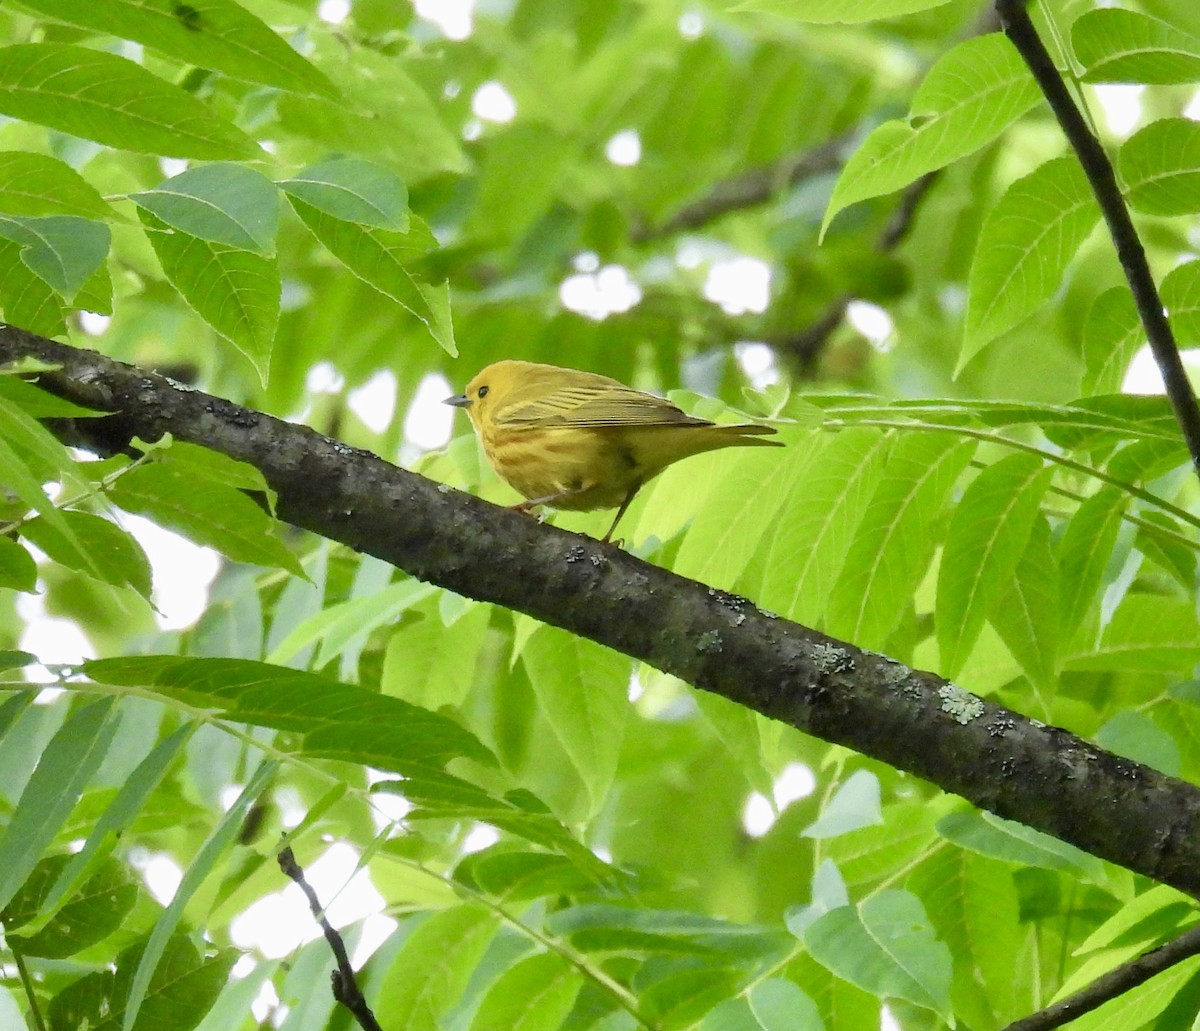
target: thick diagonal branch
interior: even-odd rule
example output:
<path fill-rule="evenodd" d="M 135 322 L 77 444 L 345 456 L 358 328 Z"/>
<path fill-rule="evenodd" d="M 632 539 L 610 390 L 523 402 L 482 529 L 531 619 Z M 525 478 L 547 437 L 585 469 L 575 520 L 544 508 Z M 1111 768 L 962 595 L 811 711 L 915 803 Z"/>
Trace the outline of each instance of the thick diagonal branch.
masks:
<path fill-rule="evenodd" d="M 163 377 L 9 327 L 0 327 L 0 365 L 28 355 L 60 366 L 40 379 L 48 391 L 114 416 L 74 422 L 70 439 L 103 451 L 120 449 L 133 435 L 152 442 L 166 433 L 257 466 L 275 491 L 281 519 L 382 559 L 417 577 L 469 597 L 513 608 L 624 653 L 782 722 L 916 774 L 987 809 L 1030 826 L 1200 898 L 1200 789 L 1099 749 L 1085 740 L 982 700 L 943 680 L 760 610 L 749 601 L 689 580 L 592 539 L 547 526 L 418 476 L 312 431 L 197 391 L 180 389 Z"/>

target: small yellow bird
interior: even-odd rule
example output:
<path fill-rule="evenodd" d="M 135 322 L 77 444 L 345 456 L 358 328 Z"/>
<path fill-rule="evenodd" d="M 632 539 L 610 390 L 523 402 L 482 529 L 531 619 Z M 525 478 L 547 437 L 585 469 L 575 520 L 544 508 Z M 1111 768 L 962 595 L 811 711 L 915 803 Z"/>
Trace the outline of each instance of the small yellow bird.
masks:
<path fill-rule="evenodd" d="M 469 382 L 464 393 L 445 400 L 447 404 L 465 408 L 496 473 L 527 499 L 512 508 L 524 512 L 541 505 L 580 512 L 617 507 L 616 517 L 602 541 L 608 541 L 639 488 L 672 463 L 695 454 L 731 446 L 782 446 L 780 442 L 758 439 L 776 432 L 772 427 L 754 424 L 720 425 L 687 414 L 666 399 L 630 388 L 603 375 L 522 361 L 506 360 L 487 366 Z"/>

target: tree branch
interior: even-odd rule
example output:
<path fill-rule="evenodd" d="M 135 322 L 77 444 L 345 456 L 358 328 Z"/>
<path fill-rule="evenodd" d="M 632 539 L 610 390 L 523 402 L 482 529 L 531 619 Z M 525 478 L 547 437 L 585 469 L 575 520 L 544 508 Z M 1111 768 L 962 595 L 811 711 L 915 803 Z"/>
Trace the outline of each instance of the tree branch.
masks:
<path fill-rule="evenodd" d="M 1003 30 L 1020 53 L 1040 87 L 1087 176 L 1106 221 L 1155 360 L 1196 470 L 1200 476 L 1200 406 L 1187 378 L 1170 323 L 1167 318 L 1142 245 L 1125 204 L 1110 160 L 1071 96 L 1050 55 L 1038 35 L 1026 8 L 1026 0 L 996 0 L 996 8 Z"/>
<path fill-rule="evenodd" d="M 811 374 L 831 335 L 842 325 L 848 305 L 855 297 L 851 294 L 843 294 L 830 302 L 821 316 L 799 332 L 780 338 L 771 338 L 766 341 L 778 349 L 788 352 L 799 361 L 802 373 Z M 941 170 L 935 170 L 921 176 L 903 191 L 900 202 L 876 242 L 876 252 L 883 254 L 890 253 L 907 235 L 921 203 L 939 176 Z"/>
<path fill-rule="evenodd" d="M 760 610 L 747 600 L 692 581 L 586 537 L 547 526 L 393 466 L 365 451 L 199 391 L 181 389 L 155 374 L 10 327 L 0 327 L 0 364 L 31 356 L 60 367 L 38 379 L 52 393 L 114 416 L 73 420 L 72 439 L 104 452 L 136 436 L 151 442 L 166 433 L 257 466 L 276 495 L 281 519 L 384 560 L 417 577 L 469 597 L 514 609 L 632 656 L 686 681 L 804 731 L 916 774 L 986 809 L 1048 833 L 1097 855 L 1200 898 L 1200 790 L 966 692 L 952 683 Z"/>
<path fill-rule="evenodd" d="M 1044 1009 L 1007 1025 L 1004 1031 L 1052 1031 L 1134 988 L 1174 965 L 1200 953 L 1200 927 L 1194 927 L 1173 940 L 1147 952 L 1099 977 L 1083 990 Z"/>
<path fill-rule="evenodd" d="M 781 189 L 817 175 L 838 170 L 842 164 L 842 152 L 853 142 L 853 134 L 847 133 L 829 140 L 810 149 L 787 155 L 767 165 L 743 171 L 714 185 L 709 193 L 686 205 L 657 225 L 636 223 L 629 234 L 634 242 L 641 243 L 669 236 L 675 233 L 699 228 L 732 212 L 765 203 Z"/>

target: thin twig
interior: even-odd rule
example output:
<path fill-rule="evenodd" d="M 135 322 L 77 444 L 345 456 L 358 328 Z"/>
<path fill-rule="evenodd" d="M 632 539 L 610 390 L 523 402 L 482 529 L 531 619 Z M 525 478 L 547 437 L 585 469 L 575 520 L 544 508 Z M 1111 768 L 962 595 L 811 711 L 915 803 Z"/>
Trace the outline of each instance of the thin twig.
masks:
<path fill-rule="evenodd" d="M 302 869 L 296 861 L 291 848 L 285 846 L 279 853 L 277 859 L 282 872 L 298 885 L 307 898 L 310 908 L 333 952 L 337 963 L 337 969 L 330 974 L 334 999 L 349 1010 L 364 1031 L 383 1031 L 381 1026 L 370 1009 L 357 982 L 356 975 L 350 963 L 343 939 L 325 918 L 321 904 L 314 890 L 307 882 Z"/>
<path fill-rule="evenodd" d="M 1051 1031 L 1093 1010 L 1127 992 L 1174 965 L 1200 953 L 1200 926 L 1190 929 L 1172 941 L 1153 949 L 1099 977 L 1083 990 L 1046 1008 L 1012 1023 L 1003 1031 Z"/>
<path fill-rule="evenodd" d="M 1027 64 L 1081 164 L 1106 221 L 1170 401 L 1198 476 L 1200 472 L 1200 406 L 1189 382 L 1142 245 L 1121 194 L 1112 163 L 1073 100 L 1050 55 L 1040 38 L 1026 9 L 1026 0 L 996 0 L 996 8 L 1003 30 Z"/>

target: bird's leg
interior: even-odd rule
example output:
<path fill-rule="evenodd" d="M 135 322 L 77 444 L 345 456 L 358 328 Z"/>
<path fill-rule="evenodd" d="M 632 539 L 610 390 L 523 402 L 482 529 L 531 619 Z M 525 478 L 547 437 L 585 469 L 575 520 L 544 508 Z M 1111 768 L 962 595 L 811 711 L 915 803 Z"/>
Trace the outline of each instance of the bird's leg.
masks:
<path fill-rule="evenodd" d="M 552 505 L 556 502 L 589 489 L 593 484 L 584 484 L 541 497 L 527 500 L 507 507 L 511 510 L 524 513 L 528 513 L 533 509 L 543 505 Z"/>
<path fill-rule="evenodd" d="M 613 534 L 621 518 L 624 514 L 635 496 L 641 484 L 639 483 L 633 486 L 621 504 L 617 511 L 613 521 L 608 530 L 602 539 L 600 543 L 610 543 Z M 619 548 L 623 541 L 612 542 Z"/>

